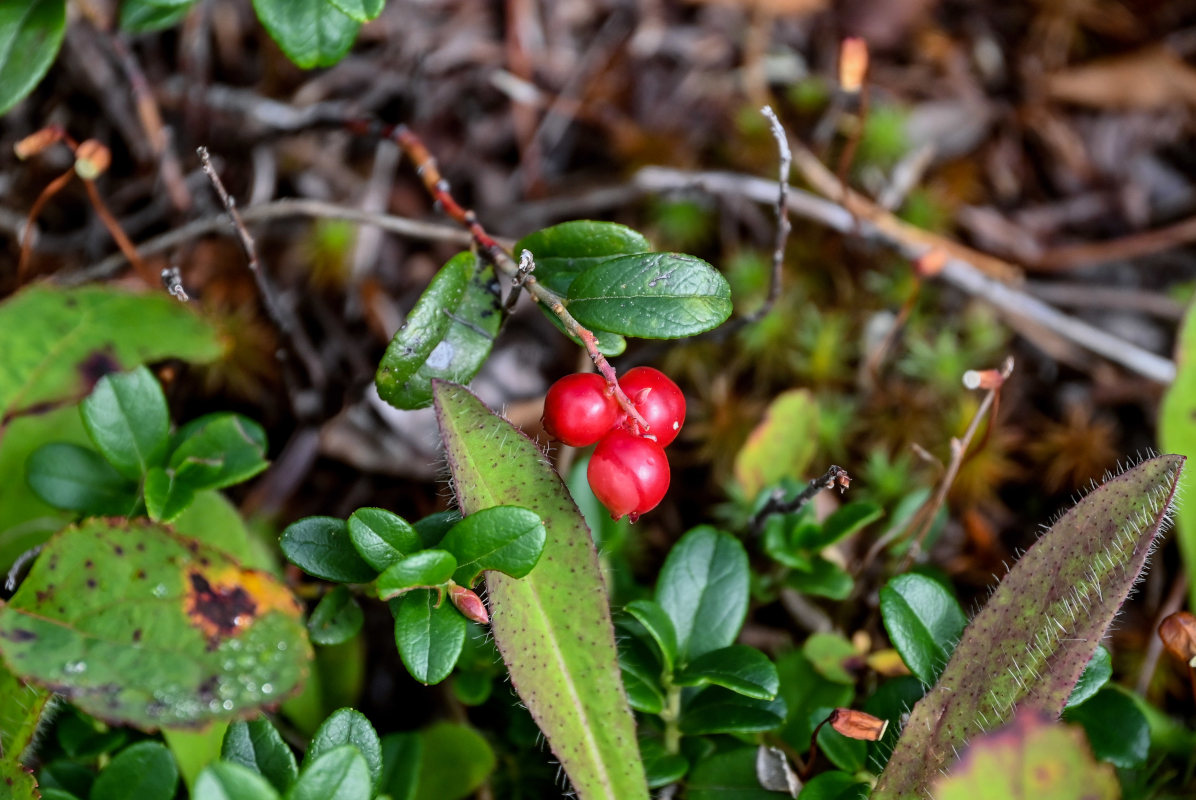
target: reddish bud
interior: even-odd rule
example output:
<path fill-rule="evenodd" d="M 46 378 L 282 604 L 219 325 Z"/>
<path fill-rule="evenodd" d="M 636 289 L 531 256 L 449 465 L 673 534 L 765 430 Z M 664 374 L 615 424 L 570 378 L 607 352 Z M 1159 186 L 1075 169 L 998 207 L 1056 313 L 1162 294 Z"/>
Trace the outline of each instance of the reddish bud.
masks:
<path fill-rule="evenodd" d="M 93 180 L 106 171 L 111 164 L 111 155 L 109 149 L 97 140 L 90 139 L 81 143 L 76 150 L 75 172 L 82 178 L 86 180 Z"/>
<path fill-rule="evenodd" d="M 857 37 L 848 37 L 841 43 L 839 67 L 839 82 L 843 91 L 851 93 L 859 92 L 862 87 L 868 66 L 868 48 L 864 39 Z"/>
<path fill-rule="evenodd" d="M 877 741 L 883 737 L 888 725 L 888 720 L 878 718 L 865 712 L 844 708 L 836 708 L 831 714 L 828 721 L 833 729 L 843 735 L 853 739 L 868 741 Z"/>
<path fill-rule="evenodd" d="M 1171 614 L 1160 623 L 1158 634 L 1168 652 L 1173 656 L 1191 666 L 1196 667 L 1196 616 L 1186 611 L 1182 611 Z"/>
<path fill-rule="evenodd" d="M 946 264 L 948 257 L 947 253 L 939 247 L 933 247 L 914 260 L 913 265 L 916 274 L 922 278 L 926 278 L 938 275 Z"/>
<path fill-rule="evenodd" d="M 62 139 L 64 134 L 63 130 L 55 126 L 51 126 L 42 129 L 22 139 L 14 145 L 14 151 L 19 159 L 24 160 L 45 150 Z"/>
<path fill-rule="evenodd" d="M 476 593 L 465 587 L 453 583 L 449 589 L 449 596 L 452 603 L 466 618 L 484 625 L 489 623 L 489 616 L 485 605 Z"/>

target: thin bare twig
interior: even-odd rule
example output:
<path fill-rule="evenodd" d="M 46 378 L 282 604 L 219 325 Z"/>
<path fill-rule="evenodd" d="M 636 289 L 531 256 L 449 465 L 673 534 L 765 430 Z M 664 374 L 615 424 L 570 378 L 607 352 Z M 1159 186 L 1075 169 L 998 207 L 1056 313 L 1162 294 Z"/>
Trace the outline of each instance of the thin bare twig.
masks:
<path fill-rule="evenodd" d="M 743 319 L 745 323 L 755 322 L 768 315 L 781 294 L 783 262 L 788 238 L 791 231 L 791 225 L 787 209 L 789 194 L 789 177 L 792 165 L 792 153 L 789 146 L 787 134 L 775 112 L 769 105 L 761 108 L 761 112 L 768 120 L 772 134 L 777 144 L 780 160 L 778 174 L 778 189 L 776 205 L 777 229 L 772 258 L 769 290 L 765 300 L 759 309 Z"/>
<path fill-rule="evenodd" d="M 322 388 L 326 382 L 325 370 L 312 343 L 294 315 L 279 299 L 272 284 L 260 267 L 253 238 L 249 233 L 237 209 L 235 199 L 228 193 L 213 166 L 206 146 L 197 150 L 204 171 L 208 176 L 232 221 L 263 303 L 269 317 L 283 335 L 283 339 L 288 345 L 283 354 L 292 348 L 305 369 L 312 386 Z"/>
<path fill-rule="evenodd" d="M 938 246 L 947 256 L 939 277 L 959 289 L 987 303 L 1008 316 L 1026 319 L 1149 380 L 1166 385 L 1174 381 L 1175 363 L 1065 313 L 1005 282 L 1017 279 L 1020 270 L 1008 263 L 897 220 L 880 209 L 882 223 L 862 213 L 857 227 L 852 212 L 837 203 L 794 188 L 789 199 L 789 211 L 847 235 L 855 235 L 883 243 L 913 260 Z M 711 193 L 745 197 L 761 203 L 772 203 L 778 189 L 775 182 L 748 175 L 724 172 L 692 172 L 656 167 L 645 167 L 632 178 L 635 184 L 653 192 L 699 188 Z M 839 194 L 835 177 L 802 147 L 795 150 L 795 163 L 801 169 L 830 179 L 810 182 L 833 197 Z M 1002 279 L 995 279 L 986 273 L 1002 275 Z M 860 198 L 852 203 L 868 203 Z"/>
<path fill-rule="evenodd" d="M 799 510 L 821 491 L 833 489 L 837 486 L 843 491 L 850 486 L 850 477 L 846 471 L 837 465 L 832 465 L 823 475 L 810 481 L 800 493 L 789 500 L 784 500 L 784 490 L 780 488 L 774 490 L 766 503 L 752 518 L 750 525 L 753 536 L 762 532 L 766 519 L 775 514 L 790 514 Z"/>
<path fill-rule="evenodd" d="M 346 121 L 346 128 L 359 135 L 388 138 L 396 142 L 412 162 L 428 193 L 447 214 L 468 230 L 479 253 L 509 279 L 514 280 L 520 276 L 520 268 L 509 252 L 484 230 L 473 211 L 460 206 L 451 195 L 449 184 L 440 174 L 435 160 L 419 137 L 404 125 L 385 125 L 374 120 L 359 119 Z M 650 431 L 647 422 L 619 386 L 616 373 L 599 350 L 596 337 L 567 311 L 564 298 L 539 282 L 533 274 L 523 277 L 522 284 L 532 297 L 549 309 L 567 331 L 581 341 L 591 359 L 611 388 L 614 398 L 631 419 L 645 431 Z"/>

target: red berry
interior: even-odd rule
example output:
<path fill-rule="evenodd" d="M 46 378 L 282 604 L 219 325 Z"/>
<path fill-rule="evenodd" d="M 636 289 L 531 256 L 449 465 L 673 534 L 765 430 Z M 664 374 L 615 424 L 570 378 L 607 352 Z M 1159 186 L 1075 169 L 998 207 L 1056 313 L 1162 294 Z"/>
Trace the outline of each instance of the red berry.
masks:
<path fill-rule="evenodd" d="M 627 514 L 633 523 L 642 514 L 657 506 L 667 491 L 670 480 L 669 464 L 663 449 L 656 441 L 636 436 L 621 428 L 615 428 L 602 438 L 595 449 L 588 466 L 587 475 L 589 483 L 595 495 L 616 520 Z"/>
<path fill-rule="evenodd" d="M 619 409 L 604 379 L 595 373 L 579 373 L 565 376 L 554 383 L 547 392 L 542 423 L 549 434 L 568 445 L 578 447 L 590 445 L 597 441 L 617 423 Z"/>
<path fill-rule="evenodd" d="M 686 404 L 683 394 L 677 385 L 662 372 L 654 368 L 641 366 L 628 370 L 619 381 L 620 386 L 648 424 L 646 434 L 652 436 L 664 448 L 676 439 L 685 418 Z"/>

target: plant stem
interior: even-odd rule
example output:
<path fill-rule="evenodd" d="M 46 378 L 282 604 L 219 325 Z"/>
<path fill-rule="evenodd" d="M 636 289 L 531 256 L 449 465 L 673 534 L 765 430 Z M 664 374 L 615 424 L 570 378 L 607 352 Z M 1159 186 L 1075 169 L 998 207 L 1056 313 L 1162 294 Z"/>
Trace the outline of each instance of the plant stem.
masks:
<path fill-rule="evenodd" d="M 527 270 L 522 270 L 510 253 L 485 231 L 473 211 L 460 206 L 451 195 L 449 184 L 440 174 L 435 160 L 420 138 L 405 125 L 385 125 L 374 120 L 358 119 L 346 121 L 346 127 L 353 133 L 390 139 L 395 142 L 415 165 L 417 173 L 431 197 L 449 216 L 467 229 L 481 255 L 510 280 L 519 282 L 537 302 L 541 303 L 559 319 L 566 331 L 579 339 L 597 368 L 610 386 L 617 403 L 645 432 L 650 428 L 646 421 L 619 386 L 615 371 L 598 349 L 596 337 L 567 311 L 565 298 L 543 285 Z"/>
<path fill-rule="evenodd" d="M 671 675 L 666 672 L 662 677 L 662 682 L 666 695 L 666 702 L 665 707 L 659 714 L 660 719 L 665 723 L 664 736 L 664 747 L 666 752 L 670 754 L 678 754 L 680 750 L 681 733 L 680 726 L 682 688 L 673 684 Z"/>

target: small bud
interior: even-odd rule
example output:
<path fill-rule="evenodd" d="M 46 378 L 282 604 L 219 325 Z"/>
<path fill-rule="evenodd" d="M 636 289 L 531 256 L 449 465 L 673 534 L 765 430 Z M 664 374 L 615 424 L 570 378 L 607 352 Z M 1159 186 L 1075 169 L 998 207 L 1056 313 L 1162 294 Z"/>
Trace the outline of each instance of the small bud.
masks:
<path fill-rule="evenodd" d="M 90 139 L 81 143 L 76 150 L 75 172 L 85 180 L 94 180 L 109 168 L 111 161 L 111 155 L 109 149 L 97 140 Z"/>
<path fill-rule="evenodd" d="M 478 595 L 468 588 L 453 583 L 449 589 L 450 601 L 466 618 L 481 624 L 488 624 L 490 620 L 487 609 Z"/>
<path fill-rule="evenodd" d="M 888 720 L 878 718 L 865 712 L 843 708 L 836 708 L 829 717 L 830 724 L 833 729 L 843 735 L 853 739 L 868 741 L 877 741 L 883 737 L 888 725 Z"/>
<path fill-rule="evenodd" d="M 841 44 L 839 68 L 839 82 L 843 91 L 853 94 L 859 92 L 863 84 L 868 65 L 868 52 L 867 45 L 864 39 L 857 37 L 847 37 Z"/>
<path fill-rule="evenodd" d="M 53 126 L 42 129 L 24 138 L 14 145 L 14 151 L 19 159 L 24 160 L 45 150 L 62 139 L 63 133 L 61 128 Z"/>
<path fill-rule="evenodd" d="M 916 274 L 923 279 L 935 276 L 941 272 L 947 261 L 947 253 L 940 248 L 935 247 L 930 249 L 914 260 L 913 267 Z"/>
<path fill-rule="evenodd" d="M 964 373 L 962 380 L 964 387 L 970 390 L 982 389 L 989 390 L 998 388 L 1003 384 L 1005 377 L 1000 370 L 993 369 L 986 370 L 969 370 Z"/>
<path fill-rule="evenodd" d="M 1182 611 L 1171 614 L 1160 623 L 1158 634 L 1168 652 L 1173 656 L 1192 667 L 1196 667 L 1196 616 L 1189 612 Z"/>

